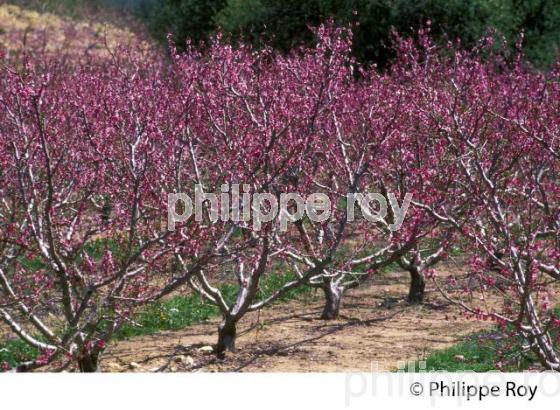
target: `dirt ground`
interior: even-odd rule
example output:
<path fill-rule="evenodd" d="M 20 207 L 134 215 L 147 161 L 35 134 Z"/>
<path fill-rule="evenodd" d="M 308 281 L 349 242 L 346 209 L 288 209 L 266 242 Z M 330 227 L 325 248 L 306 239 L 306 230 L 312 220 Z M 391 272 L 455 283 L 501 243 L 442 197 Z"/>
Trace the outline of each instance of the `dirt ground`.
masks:
<path fill-rule="evenodd" d="M 103 371 L 113 372 L 132 371 L 139 372 L 172 371 L 235 372 L 306 372 L 385 371 L 394 370 L 404 362 L 421 358 L 431 351 L 444 348 L 460 341 L 463 336 L 489 325 L 485 322 L 465 318 L 456 307 L 447 303 L 435 288 L 428 286 L 425 305 L 409 306 L 405 300 L 408 279 L 405 273 L 395 272 L 345 294 L 340 320 L 328 322 L 318 319 L 322 308 L 322 294 L 307 295 L 299 299 L 269 307 L 260 312 L 247 315 L 238 326 L 237 351 L 222 360 L 217 359 L 208 350 L 216 341 L 219 318 L 178 331 L 165 332 L 113 343 L 101 363 Z"/>

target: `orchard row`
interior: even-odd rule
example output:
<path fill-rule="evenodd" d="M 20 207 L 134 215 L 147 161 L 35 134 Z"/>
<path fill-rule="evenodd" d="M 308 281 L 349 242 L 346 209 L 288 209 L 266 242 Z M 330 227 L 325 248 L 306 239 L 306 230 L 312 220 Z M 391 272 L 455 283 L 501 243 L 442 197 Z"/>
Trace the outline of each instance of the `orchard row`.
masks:
<path fill-rule="evenodd" d="M 560 370 L 557 333 L 560 322 L 553 312 L 560 276 L 560 64 L 545 74 L 525 65 L 522 55 L 505 57 L 488 38 L 475 50 L 431 44 L 428 34 L 420 31 L 417 40 L 397 38 L 397 57 L 385 73 L 359 66 L 350 56 L 351 32 L 323 25 L 316 30 L 317 46 L 282 55 L 266 48 L 233 47 L 218 38 L 204 50 L 191 47 L 179 55 L 171 48 L 170 59 L 153 51 L 118 48 L 107 54 L 64 55 L 29 46 L 23 52 L 0 56 L 0 313 L 4 329 L 42 352 L 39 357 L 18 365 L 17 370 L 77 368 L 82 371 L 98 371 L 99 359 L 119 328 L 132 320 L 139 309 L 170 294 L 188 289 L 218 307 L 221 317 L 215 351 L 220 357 L 235 347 L 236 325 L 245 314 L 263 308 L 299 286 L 315 287 L 325 292 L 323 320 L 336 319 L 345 293 L 388 266 L 397 264 L 411 275 L 409 303 L 422 303 L 426 280 L 433 280 L 445 297 L 475 318 L 493 320 L 505 336 L 514 335 L 510 348 L 530 350 L 545 368 Z M 168 195 L 184 193 L 194 197 L 195 185 L 217 193 L 223 184 L 246 186 L 252 194 L 323 194 L 335 205 L 326 221 L 302 217 L 283 230 L 271 220 L 255 230 L 250 219 L 211 221 L 209 212 L 179 221 L 173 230 L 167 229 Z M 382 218 L 348 217 L 344 200 L 351 194 L 392 194 L 400 205 L 408 194 L 411 202 L 399 230 L 391 229 L 396 217 L 390 206 Z M 458 251 L 466 262 L 468 280 L 447 280 L 441 263 Z M 265 276 L 279 272 L 289 279 L 264 299 L 258 286 Z M 219 290 L 223 283 L 236 283 L 236 299 L 231 303 Z"/>

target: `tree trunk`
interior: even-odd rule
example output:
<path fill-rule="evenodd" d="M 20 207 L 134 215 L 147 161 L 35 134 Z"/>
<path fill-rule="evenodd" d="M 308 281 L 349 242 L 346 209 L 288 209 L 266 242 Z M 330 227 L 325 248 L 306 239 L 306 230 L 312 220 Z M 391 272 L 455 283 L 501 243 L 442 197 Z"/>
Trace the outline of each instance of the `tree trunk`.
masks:
<path fill-rule="evenodd" d="M 325 294 L 325 303 L 323 311 L 321 317 L 322 320 L 333 320 L 339 317 L 340 306 L 341 302 L 343 289 L 335 284 L 331 282 L 325 284 L 322 288 Z"/>
<path fill-rule="evenodd" d="M 532 350 L 536 355 L 541 364 L 547 369 L 556 371 L 560 371 L 560 358 L 554 347 L 553 342 L 548 332 L 544 330 L 543 326 L 535 308 L 535 305 L 531 296 L 524 298 L 523 304 L 528 323 L 531 329 L 531 333 L 528 337 Z"/>
<path fill-rule="evenodd" d="M 219 326 L 218 331 L 218 342 L 216 346 L 216 355 L 222 359 L 225 355 L 226 351 L 235 352 L 236 328 L 236 322 L 234 319 L 225 317 Z"/>
<path fill-rule="evenodd" d="M 536 355 L 539 361 L 546 369 L 556 371 L 560 371 L 560 358 L 554 348 L 549 334 L 547 333 L 541 334 L 528 338 L 531 345 L 531 349 Z"/>
<path fill-rule="evenodd" d="M 423 302 L 425 291 L 425 281 L 423 276 L 416 267 L 414 267 L 409 269 L 410 277 L 410 281 L 409 292 L 407 300 L 410 303 L 415 304 L 419 304 Z"/>
<path fill-rule="evenodd" d="M 99 355 L 96 353 L 90 353 L 85 355 L 78 360 L 78 364 L 80 372 L 85 373 L 93 373 L 99 371 L 98 363 Z"/>

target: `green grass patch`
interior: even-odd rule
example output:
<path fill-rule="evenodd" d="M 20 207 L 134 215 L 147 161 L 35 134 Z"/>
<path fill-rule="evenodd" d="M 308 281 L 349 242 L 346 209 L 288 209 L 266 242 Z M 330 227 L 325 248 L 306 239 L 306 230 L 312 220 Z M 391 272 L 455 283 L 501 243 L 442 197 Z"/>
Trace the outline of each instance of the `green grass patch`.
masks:
<path fill-rule="evenodd" d="M 10 368 L 20 363 L 25 361 L 30 360 L 38 356 L 39 352 L 38 350 L 30 346 L 22 340 L 17 339 L 8 341 L 0 345 L 0 365 L 3 363 L 7 363 Z"/>
<path fill-rule="evenodd" d="M 493 334 L 489 332 L 484 333 L 477 333 L 466 337 L 464 341 L 445 349 L 432 352 L 425 360 L 426 364 L 426 371 L 440 371 L 457 372 L 470 371 L 481 372 L 496 371 L 497 353 L 499 342 L 492 338 Z M 415 368 L 419 369 L 418 362 Z"/>
<path fill-rule="evenodd" d="M 426 366 L 425 371 L 431 372 L 436 371 L 459 372 L 470 371 L 479 372 L 498 371 L 519 372 L 527 369 L 539 361 L 531 351 L 522 352 L 520 347 L 527 343 L 521 337 L 495 329 L 475 333 L 468 336 L 461 342 L 448 348 L 430 353 L 425 360 Z M 552 331 L 551 336 L 553 340 L 557 338 L 557 331 Z M 418 371 L 421 365 L 417 360 L 414 367 Z M 556 307 L 554 315 L 560 314 L 560 307 Z M 499 351 L 506 352 L 504 356 L 500 357 Z M 501 368 L 497 367 L 497 362 L 501 362 Z"/>
<path fill-rule="evenodd" d="M 128 323 L 121 327 L 115 336 L 119 340 L 141 335 L 152 334 L 164 330 L 177 330 L 205 320 L 218 314 L 218 310 L 215 306 L 205 302 L 197 295 L 190 295 L 188 296 L 174 296 L 168 299 L 154 303 L 148 306 L 133 319 L 138 325 L 128 324 Z"/>

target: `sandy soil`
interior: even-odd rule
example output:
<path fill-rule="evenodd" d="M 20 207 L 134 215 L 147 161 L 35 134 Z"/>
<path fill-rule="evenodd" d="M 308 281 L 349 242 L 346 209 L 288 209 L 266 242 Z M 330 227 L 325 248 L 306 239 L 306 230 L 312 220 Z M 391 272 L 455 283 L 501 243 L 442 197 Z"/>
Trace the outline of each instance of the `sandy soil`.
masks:
<path fill-rule="evenodd" d="M 248 315 L 242 321 L 238 329 L 237 351 L 220 361 L 207 351 L 216 340 L 218 319 L 173 332 L 165 332 L 114 343 L 105 356 L 102 363 L 103 371 L 115 372 L 126 371 L 183 371 L 228 372 L 237 371 L 260 372 L 315 372 L 393 370 L 403 362 L 424 357 L 430 351 L 444 348 L 460 341 L 463 336 L 489 325 L 489 323 L 466 319 L 457 308 L 447 303 L 435 289 L 428 287 L 426 304 L 419 306 L 410 306 L 405 302 L 407 275 L 397 272 L 378 279 L 346 294 L 340 320 L 330 322 L 318 320 L 322 307 L 320 294 L 307 296 Z"/>

